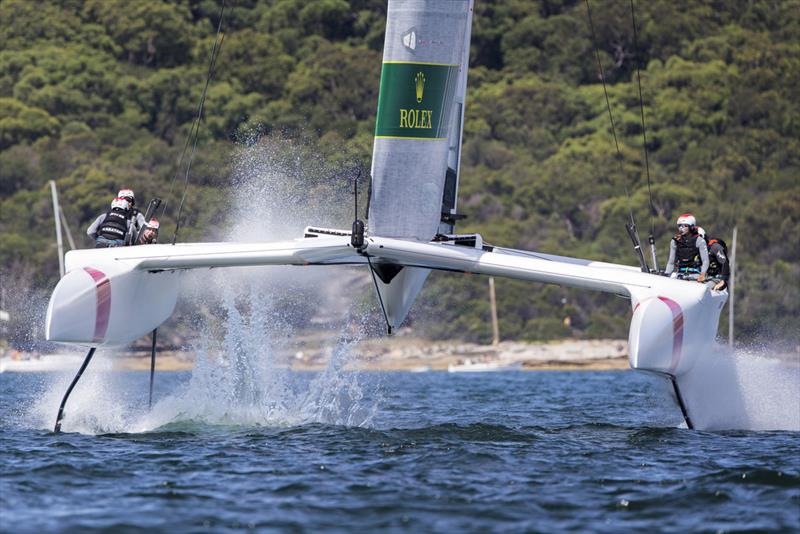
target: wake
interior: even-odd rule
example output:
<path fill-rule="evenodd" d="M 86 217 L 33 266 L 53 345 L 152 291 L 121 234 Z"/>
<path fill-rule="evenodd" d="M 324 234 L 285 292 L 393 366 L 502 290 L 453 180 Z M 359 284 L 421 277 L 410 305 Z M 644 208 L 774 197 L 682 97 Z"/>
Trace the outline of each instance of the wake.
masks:
<path fill-rule="evenodd" d="M 779 355 L 764 349 L 743 348 L 732 351 L 726 347 L 717 346 L 713 352 L 699 359 L 691 371 L 678 380 L 690 414 L 697 428 L 705 430 L 752 430 L 757 431 L 780 430 L 800 431 L 800 355 Z"/>

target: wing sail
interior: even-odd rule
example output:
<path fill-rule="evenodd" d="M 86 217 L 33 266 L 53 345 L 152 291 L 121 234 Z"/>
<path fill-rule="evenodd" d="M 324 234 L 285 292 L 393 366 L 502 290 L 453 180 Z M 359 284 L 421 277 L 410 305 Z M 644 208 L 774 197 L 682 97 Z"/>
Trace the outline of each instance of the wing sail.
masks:
<path fill-rule="evenodd" d="M 443 197 L 446 177 L 450 168 L 451 189 L 448 201 L 455 208 L 455 184 L 461 132 L 460 128 L 466 83 L 472 4 L 471 0 L 453 0 L 445 2 L 429 0 L 389 0 L 372 164 L 372 187 L 368 221 L 370 234 L 428 241 L 436 235 L 442 215 Z"/>

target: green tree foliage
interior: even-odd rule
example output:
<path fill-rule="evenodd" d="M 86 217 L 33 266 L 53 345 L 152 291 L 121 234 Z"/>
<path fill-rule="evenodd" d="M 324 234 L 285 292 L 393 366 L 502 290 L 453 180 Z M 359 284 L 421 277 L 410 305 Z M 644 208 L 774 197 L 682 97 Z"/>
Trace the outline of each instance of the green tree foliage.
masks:
<path fill-rule="evenodd" d="M 591 0 L 594 39 L 583 0 L 480 0 L 475 7 L 458 210 L 468 215 L 458 231 L 480 231 L 488 243 L 631 264 L 634 260 L 623 226 L 632 213 L 643 235 L 653 226 L 663 260 L 676 214 L 692 210 L 709 233 L 730 240 L 732 227 L 739 226 L 738 331 L 742 338 L 798 341 L 800 308 L 800 190 L 797 183 L 800 170 L 800 4 L 795 0 L 769 2 L 701 0 L 690 2 L 635 2 L 638 37 L 635 41 L 628 2 Z M 169 206 L 161 226 L 171 235 L 185 175 L 176 168 L 202 94 L 221 9 L 218 0 L 1 0 L 0 33 L 0 285 L 25 285 L 16 302 L 41 300 L 58 278 L 48 180 L 57 180 L 65 216 L 80 246 L 92 246 L 83 230 L 108 204 L 118 187 L 133 186 L 141 200 L 160 195 Z M 387 8 L 383 0 L 238 0 L 227 4 L 221 53 L 208 91 L 179 239 L 215 239 L 225 222 L 234 153 L 266 132 L 299 138 L 308 157 L 325 156 L 331 168 L 347 168 L 354 154 L 369 166 Z M 498 279 L 496 283 L 502 337 L 537 340 L 565 337 L 625 337 L 629 313 L 628 302 L 612 296 Z M 489 341 L 491 334 L 485 278 L 434 274 L 410 319 L 412 326 L 430 336 Z M 650 215 L 636 67 L 640 68 L 654 213 Z M 598 71 L 595 44 L 603 68 L 620 151 L 618 157 Z M 22 338 L 35 337 L 30 329 L 20 328 Z"/>

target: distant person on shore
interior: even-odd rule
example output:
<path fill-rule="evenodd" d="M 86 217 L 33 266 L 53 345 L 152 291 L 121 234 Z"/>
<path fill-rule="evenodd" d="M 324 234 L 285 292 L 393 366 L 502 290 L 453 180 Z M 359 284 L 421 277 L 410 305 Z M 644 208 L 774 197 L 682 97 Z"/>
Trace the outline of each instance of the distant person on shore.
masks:
<path fill-rule="evenodd" d="M 667 275 L 700 282 L 705 282 L 709 265 L 709 257 L 707 244 L 705 240 L 698 232 L 695 217 L 690 213 L 686 213 L 677 218 L 678 231 L 670 242 L 670 251 L 665 273 Z"/>
<path fill-rule="evenodd" d="M 126 199 L 120 198 L 115 198 L 111 203 L 110 209 L 105 213 L 100 215 L 87 230 L 87 234 L 95 240 L 95 248 L 103 248 L 124 246 L 131 227 L 130 204 Z"/>
<path fill-rule="evenodd" d="M 117 197 L 127 200 L 130 206 L 129 218 L 132 223 L 127 236 L 126 234 L 125 243 L 126 245 L 133 244 L 133 242 L 140 233 L 147 223 L 146 222 L 145 217 L 135 206 L 135 196 L 133 190 L 129 188 L 123 188 L 118 192 Z"/>
<path fill-rule="evenodd" d="M 713 284 L 713 289 L 719 291 L 726 290 L 730 276 L 730 263 L 728 259 L 727 246 L 725 242 L 719 238 L 707 236 L 704 228 L 698 227 L 698 233 L 703 237 L 707 244 L 709 253 L 709 267 L 707 273 L 707 280 Z"/>
<path fill-rule="evenodd" d="M 157 243 L 158 233 L 160 224 L 157 219 L 151 217 L 151 220 L 146 224 L 139 237 L 136 244 L 138 245 L 149 244 L 153 244 Z"/>

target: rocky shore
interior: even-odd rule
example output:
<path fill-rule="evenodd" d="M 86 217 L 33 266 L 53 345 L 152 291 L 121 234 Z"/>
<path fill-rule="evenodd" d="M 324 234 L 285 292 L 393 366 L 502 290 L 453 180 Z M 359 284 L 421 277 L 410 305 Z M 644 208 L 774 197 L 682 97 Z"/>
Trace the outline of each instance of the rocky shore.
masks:
<path fill-rule="evenodd" d="M 446 371 L 450 365 L 479 364 L 495 364 L 499 366 L 518 366 L 524 370 L 583 370 L 628 369 L 627 342 L 623 340 L 568 340 L 545 343 L 530 343 L 507 341 L 494 346 L 459 342 L 430 341 L 409 337 L 396 337 L 364 340 L 354 346 L 352 357 L 346 366 L 351 369 L 378 371 Z M 296 370 L 318 370 L 324 368 L 330 359 L 334 347 L 309 340 L 301 344 L 302 349 L 280 355 L 282 364 Z M 158 370 L 188 370 L 194 366 L 194 354 L 190 352 L 159 353 L 157 364 Z M 149 354 L 121 354 L 113 359 L 116 369 L 144 370 L 149 368 Z"/>

